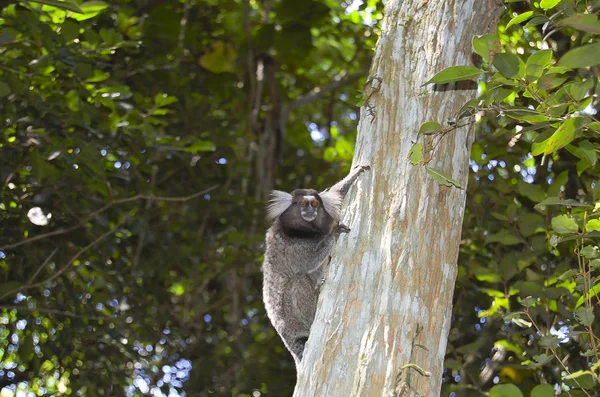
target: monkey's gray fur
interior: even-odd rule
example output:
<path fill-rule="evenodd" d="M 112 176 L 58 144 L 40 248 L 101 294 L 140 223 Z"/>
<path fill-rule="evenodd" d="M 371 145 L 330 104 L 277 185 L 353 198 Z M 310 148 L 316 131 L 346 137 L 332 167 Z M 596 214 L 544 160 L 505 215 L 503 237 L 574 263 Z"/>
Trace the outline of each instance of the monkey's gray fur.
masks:
<path fill-rule="evenodd" d="M 291 353 L 297 366 L 299 365 L 315 314 L 322 280 L 323 263 L 327 260 L 334 243 L 340 233 L 348 233 L 350 229 L 339 222 L 342 202 L 349 189 L 361 173 L 367 170 L 370 166 L 357 166 L 352 169 L 348 176 L 330 188 L 320 193 L 311 189 L 299 189 L 292 192 L 273 191 L 267 210 L 267 218 L 275 221 L 266 233 L 266 248 L 263 265 L 263 297 L 268 317 Z"/>

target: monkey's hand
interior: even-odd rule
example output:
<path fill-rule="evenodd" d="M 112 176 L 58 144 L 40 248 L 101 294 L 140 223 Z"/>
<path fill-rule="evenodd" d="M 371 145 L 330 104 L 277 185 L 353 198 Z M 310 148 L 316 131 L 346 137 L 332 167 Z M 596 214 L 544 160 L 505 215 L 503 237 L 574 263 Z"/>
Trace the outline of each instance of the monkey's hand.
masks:
<path fill-rule="evenodd" d="M 363 172 L 371 169 L 370 165 L 366 165 L 361 164 L 354 167 L 354 169 L 360 169 L 359 172 Z"/>
<path fill-rule="evenodd" d="M 352 230 L 350 228 L 345 225 L 340 223 L 334 228 L 334 232 L 339 234 L 344 233 L 348 233 Z"/>

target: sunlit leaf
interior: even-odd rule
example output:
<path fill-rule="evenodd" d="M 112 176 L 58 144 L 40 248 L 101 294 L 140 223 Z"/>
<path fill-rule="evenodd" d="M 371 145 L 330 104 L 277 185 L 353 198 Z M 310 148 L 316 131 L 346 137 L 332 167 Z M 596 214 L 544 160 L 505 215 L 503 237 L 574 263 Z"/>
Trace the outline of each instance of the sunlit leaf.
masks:
<path fill-rule="evenodd" d="M 589 220 L 586 224 L 586 231 L 589 232 L 597 231 L 600 232 L 600 220 L 596 219 L 591 219 L 593 220 Z"/>
<path fill-rule="evenodd" d="M 71 14 L 70 18 L 80 21 L 86 20 L 94 17 L 104 10 L 108 8 L 109 5 L 103 1 L 99 0 L 90 0 L 92 1 L 87 1 L 83 3 L 79 6 L 83 14 Z"/>
<path fill-rule="evenodd" d="M 410 163 L 413 165 L 417 165 L 419 163 L 423 160 L 423 145 L 420 143 L 414 143 L 409 152 Z"/>
<path fill-rule="evenodd" d="M 535 80 L 542 76 L 544 71 L 549 64 L 552 59 L 553 54 L 552 50 L 540 50 L 535 52 L 527 59 L 526 66 L 526 77 L 531 80 Z"/>
<path fill-rule="evenodd" d="M 528 11 L 514 17 L 507 23 L 506 27 L 507 29 L 511 26 L 518 24 L 520 24 L 533 16 L 533 11 Z"/>
<path fill-rule="evenodd" d="M 428 174 L 432 176 L 437 182 L 444 186 L 449 186 L 447 187 L 453 186 L 457 188 L 462 189 L 462 187 L 457 181 L 452 178 L 445 175 L 439 171 L 431 168 L 430 167 L 426 167 Z"/>
<path fill-rule="evenodd" d="M 438 123 L 434 121 L 430 121 L 423 124 L 419 130 L 419 134 L 427 135 L 432 134 L 439 132 L 442 128 L 442 126 Z"/>
<path fill-rule="evenodd" d="M 576 307 L 580 307 L 584 302 L 592 297 L 600 296 L 600 284 L 596 284 L 596 285 L 589 289 L 585 294 L 580 297 L 576 303 Z"/>
<path fill-rule="evenodd" d="M 214 43 L 211 51 L 207 52 L 199 58 L 199 65 L 208 70 L 214 73 L 233 72 L 235 69 L 235 61 L 237 57 L 236 51 L 228 46 L 226 46 L 224 42 L 220 41 Z"/>
<path fill-rule="evenodd" d="M 568 215 L 559 215 L 551 219 L 552 229 L 559 234 L 565 234 L 574 233 L 579 230 L 577 223 L 573 218 Z"/>
<path fill-rule="evenodd" d="M 81 14 L 84 14 L 84 11 L 79 7 L 75 4 L 70 2 L 71 1 L 49 0 L 36 0 L 35 3 L 50 5 L 51 6 Z"/>
<path fill-rule="evenodd" d="M 540 8 L 547 11 L 553 8 L 561 2 L 561 0 L 541 0 L 540 3 Z"/>
<path fill-rule="evenodd" d="M 445 69 L 438 73 L 428 81 L 424 84 L 436 83 L 437 84 L 443 84 L 466 80 L 471 80 L 478 77 L 482 74 L 482 70 L 478 68 L 471 66 L 452 66 Z"/>
<path fill-rule="evenodd" d="M 532 154 L 535 156 L 541 154 L 547 155 L 567 145 L 576 138 L 576 134 L 581 128 L 583 121 L 583 117 L 572 117 L 563 122 L 560 126 L 549 138 L 542 142 L 532 144 Z"/>
<path fill-rule="evenodd" d="M 502 46 L 501 42 L 496 34 L 488 34 L 480 36 L 474 36 L 472 40 L 472 45 L 474 50 L 477 54 L 481 56 L 484 62 L 489 63 L 490 59 L 490 56 L 495 54 L 501 51 Z"/>

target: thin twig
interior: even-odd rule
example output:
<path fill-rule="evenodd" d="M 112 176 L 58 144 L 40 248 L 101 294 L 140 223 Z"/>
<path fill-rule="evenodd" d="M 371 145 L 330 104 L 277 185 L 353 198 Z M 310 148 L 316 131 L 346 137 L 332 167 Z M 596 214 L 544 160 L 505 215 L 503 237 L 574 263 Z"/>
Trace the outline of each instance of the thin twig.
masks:
<path fill-rule="evenodd" d="M 368 74 L 369 69 L 366 68 L 356 73 L 347 75 L 343 73 L 337 74 L 339 79 L 326 86 L 320 87 L 316 87 L 306 94 L 302 95 L 288 105 L 287 111 L 290 112 L 297 108 L 301 107 L 322 98 L 327 94 L 334 91 L 343 86 L 352 83 Z"/>
<path fill-rule="evenodd" d="M 31 285 L 37 276 L 44 267 L 48 264 L 51 259 L 56 253 L 58 250 L 58 248 L 55 248 L 50 255 L 46 258 L 42 264 L 30 278 L 27 283 L 27 285 Z"/>
<path fill-rule="evenodd" d="M 112 321 L 113 319 L 109 317 L 99 316 L 79 315 L 71 312 L 54 309 L 46 308 L 30 308 L 26 306 L 8 305 L 0 305 L 0 309 L 16 310 L 20 310 L 32 312 L 37 311 L 43 313 L 55 314 L 69 317 L 85 319 L 93 320 L 97 320 Z"/>
<path fill-rule="evenodd" d="M 64 266 L 54 273 L 47 279 L 37 283 L 24 285 L 9 291 L 5 292 L 0 298 L 1 299 L 6 297 L 26 290 L 35 288 L 40 287 L 49 282 L 59 277 L 70 268 L 73 263 L 84 253 L 88 250 L 96 245 L 108 236 L 115 232 L 118 227 L 126 221 L 130 217 L 126 216 L 110 230 L 97 238 L 89 244 L 76 253 Z"/>
<path fill-rule="evenodd" d="M 97 215 L 107 210 L 115 205 L 126 203 L 142 199 L 161 201 L 180 202 L 184 202 L 203 195 L 217 188 L 219 185 L 215 185 L 204 190 L 188 196 L 180 197 L 171 197 L 157 196 L 145 194 L 140 194 L 127 198 L 115 200 L 109 203 L 85 217 L 81 222 L 73 226 L 38 235 L 21 241 L 0 247 L 0 251 L 14 248 L 50 237 L 69 233 L 82 227 L 91 219 Z"/>

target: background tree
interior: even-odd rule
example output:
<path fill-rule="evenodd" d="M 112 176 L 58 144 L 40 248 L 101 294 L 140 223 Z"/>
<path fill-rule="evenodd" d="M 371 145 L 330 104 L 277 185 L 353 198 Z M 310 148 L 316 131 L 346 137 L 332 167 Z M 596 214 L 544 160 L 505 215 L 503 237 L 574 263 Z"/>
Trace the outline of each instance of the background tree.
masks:
<path fill-rule="evenodd" d="M 280 177 L 276 184 L 284 189 L 306 184 L 327 184 L 339 177 L 351 159 L 357 107 L 354 100 L 372 50 L 379 11 L 374 3 L 351 9 L 347 4 L 295 0 L 271 2 L 217 1 L 118 2 L 21 2 L 3 6 L 0 63 L 1 152 L 0 243 L 2 329 L 0 386 L 43 394 L 70 393 L 105 395 L 186 391 L 195 395 L 251 395 L 255 393 L 292 394 L 296 369 L 265 316 L 261 300 L 260 267 L 264 224 L 263 194 L 275 183 L 275 169 Z"/>

